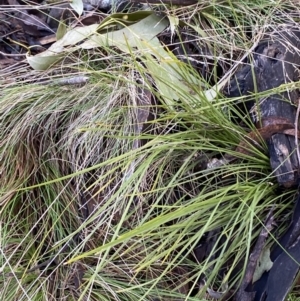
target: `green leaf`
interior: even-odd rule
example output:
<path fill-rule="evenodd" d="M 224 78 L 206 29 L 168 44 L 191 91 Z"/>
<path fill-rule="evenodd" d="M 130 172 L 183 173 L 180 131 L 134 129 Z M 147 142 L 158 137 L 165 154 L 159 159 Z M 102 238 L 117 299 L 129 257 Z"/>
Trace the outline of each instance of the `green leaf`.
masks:
<path fill-rule="evenodd" d="M 87 38 L 91 35 L 96 32 L 99 26 L 99 24 L 92 24 L 92 25 L 81 27 L 77 27 L 69 31 L 64 35 L 62 39 L 53 44 L 49 49 L 54 50 L 59 49 L 62 47 L 70 46 L 71 45 L 73 46 Z"/>
<path fill-rule="evenodd" d="M 107 17 L 102 21 L 99 29 L 101 30 L 101 29 L 106 27 L 107 23 L 116 25 L 121 23 L 125 25 L 129 25 L 137 22 L 153 14 L 153 11 L 136 11 L 138 12 L 130 13 L 115 13 Z"/>
<path fill-rule="evenodd" d="M 67 27 L 64 21 L 65 20 L 61 20 L 59 23 L 59 24 L 56 34 L 56 39 L 57 41 L 63 38 L 63 37 L 67 32 Z"/>
<path fill-rule="evenodd" d="M 73 9 L 77 12 L 79 16 L 81 16 L 83 11 L 83 4 L 82 0 L 72 0 L 72 2 L 70 4 Z"/>
<path fill-rule="evenodd" d="M 42 56 L 37 56 L 39 55 L 34 56 L 30 56 L 28 52 L 26 55 L 26 57 L 28 62 L 33 69 L 38 70 L 45 70 L 50 66 L 54 64 L 58 61 L 63 58 L 63 54 L 52 55 Z"/>
<path fill-rule="evenodd" d="M 137 46 L 139 40 L 144 40 L 149 41 L 155 37 L 166 28 L 169 24 L 167 19 L 152 13 L 152 14 L 146 17 L 140 21 L 130 26 L 124 28 L 120 30 L 114 31 L 104 34 L 95 34 L 82 44 L 81 47 L 85 49 L 89 49 L 102 46 L 115 46 L 122 50 L 123 52 L 130 53 L 132 48 Z"/>
<path fill-rule="evenodd" d="M 152 77 L 153 77 L 162 96 L 165 97 L 165 100 L 168 104 L 168 99 L 178 100 L 179 98 L 178 91 L 173 87 L 180 87 L 184 89 L 181 76 L 177 71 L 178 69 L 178 64 L 183 64 L 175 58 L 170 56 L 170 54 L 166 51 L 164 49 L 157 38 L 156 38 L 151 41 L 150 45 L 144 41 L 140 41 L 138 44 L 140 50 L 142 50 L 145 56 L 144 62 Z M 172 100 L 169 104 L 170 105 L 174 104 Z M 188 89 L 186 86 L 186 92 Z M 153 54 L 155 57 L 154 59 Z M 169 84 L 172 83 L 172 85 Z"/>
<path fill-rule="evenodd" d="M 273 264 L 273 263 L 270 258 L 270 248 L 265 248 L 267 249 L 264 249 L 261 255 L 257 264 L 257 266 L 253 276 L 253 280 L 252 281 L 253 283 L 260 279 L 263 274 L 263 273 L 268 271 L 272 268 Z"/>
<path fill-rule="evenodd" d="M 168 99 L 178 100 L 180 97 L 177 90 L 173 87 L 180 87 L 181 91 L 185 93 L 189 93 L 190 89 L 187 85 L 183 84 L 184 81 L 181 75 L 177 72 L 179 65 L 183 63 L 167 51 L 163 47 L 156 36 L 166 28 L 169 24 L 168 18 L 162 18 L 156 14 L 152 14 L 139 22 L 120 30 L 111 32 L 104 34 L 95 34 L 81 45 L 82 48 L 87 49 L 103 46 L 113 46 L 117 47 L 126 53 L 131 53 L 134 48 L 139 48 L 143 61 L 152 77 L 153 77 L 161 94 L 165 99 L 166 103 L 170 106 L 173 102 Z M 199 84 L 199 81 L 191 75 L 189 76 L 195 84 Z"/>
<path fill-rule="evenodd" d="M 150 40 L 166 28 L 169 23 L 167 19 L 157 15 L 152 12 L 150 16 L 148 11 L 146 14 L 115 14 L 119 17 L 123 17 L 127 16 L 123 21 L 137 18 L 139 15 L 140 17 L 147 16 L 140 21 L 122 29 L 103 34 L 96 33 L 101 29 L 109 27 L 116 22 L 120 24 L 121 20 L 116 20 L 111 17 L 104 20 L 101 25 L 95 24 L 83 27 L 75 28 L 69 31 L 60 39 L 47 50 L 33 57 L 28 55 L 27 59 L 31 67 L 37 70 L 46 70 L 51 65 L 59 61 L 64 56 L 79 49 L 89 49 L 102 46 L 117 46 L 123 51 L 129 53 L 131 47 L 136 47 L 136 38 L 146 40 Z M 86 39 L 88 39 L 80 45 L 75 45 Z M 73 46 L 70 48 L 65 48 L 68 46 Z"/>
<path fill-rule="evenodd" d="M 30 56 L 27 53 L 27 60 L 31 67 L 36 70 L 45 70 L 51 65 L 58 62 L 62 58 L 66 55 L 66 51 L 71 52 L 77 50 L 79 46 L 73 46 L 85 39 L 97 30 L 99 25 L 97 23 L 92 25 L 83 27 L 75 28 L 69 31 L 59 40 L 53 44 L 49 48 L 49 49 L 45 51 L 34 56 Z M 64 47 L 72 45 L 74 49 L 67 49 Z"/>

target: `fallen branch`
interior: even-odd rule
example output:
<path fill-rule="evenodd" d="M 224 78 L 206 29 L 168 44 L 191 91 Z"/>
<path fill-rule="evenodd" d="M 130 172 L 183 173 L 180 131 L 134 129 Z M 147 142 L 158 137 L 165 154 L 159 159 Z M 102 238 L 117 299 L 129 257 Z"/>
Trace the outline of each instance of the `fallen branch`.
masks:
<path fill-rule="evenodd" d="M 234 301 L 253 301 L 255 297 L 255 291 L 247 291 L 247 287 L 252 283 L 254 273 L 259 259 L 265 246 L 265 243 L 269 233 L 273 229 L 274 219 L 273 213 L 274 209 L 273 207 L 268 214 L 266 220 L 265 225 L 261 231 L 258 238 L 253 250 L 250 255 L 249 259 L 243 280 L 240 287 L 235 296 Z"/>

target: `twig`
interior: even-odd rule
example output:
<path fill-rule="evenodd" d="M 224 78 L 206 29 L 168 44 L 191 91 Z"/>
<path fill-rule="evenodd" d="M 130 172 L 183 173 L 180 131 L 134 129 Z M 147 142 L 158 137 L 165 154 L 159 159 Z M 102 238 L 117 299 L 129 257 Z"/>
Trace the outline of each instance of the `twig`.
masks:
<path fill-rule="evenodd" d="M 4 56 L 12 57 L 25 56 L 27 55 L 25 54 L 8 54 L 1 51 L 0 50 L 0 54 Z"/>
<path fill-rule="evenodd" d="M 88 76 L 80 75 L 81 76 L 77 76 L 65 78 L 60 78 L 56 80 L 51 80 L 53 79 L 37 82 L 37 84 L 44 85 L 57 85 L 61 86 L 68 85 L 83 85 L 87 83 L 89 79 L 89 77 Z"/>

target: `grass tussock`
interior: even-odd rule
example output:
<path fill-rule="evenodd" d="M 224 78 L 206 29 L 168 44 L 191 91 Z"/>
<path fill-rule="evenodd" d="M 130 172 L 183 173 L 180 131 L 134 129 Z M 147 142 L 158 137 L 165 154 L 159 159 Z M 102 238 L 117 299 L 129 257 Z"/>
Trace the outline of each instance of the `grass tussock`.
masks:
<path fill-rule="evenodd" d="M 150 57 L 134 48 L 127 56 L 112 48 L 83 51 L 45 72 L 28 71 L 28 67 L 22 64 L 3 71 L 3 87 L 0 92 L 0 151 L 1 157 L 0 218 L 0 300 L 210 300 L 205 289 L 199 290 L 200 277 L 205 276 L 207 286 L 217 291 L 226 285 L 231 289 L 240 281 L 253 243 L 259 232 L 267 212 L 275 205 L 280 232 L 284 229 L 295 191 L 287 191 L 280 194 L 267 157 L 261 150 L 255 150 L 255 155 L 232 164 L 208 169 L 203 168 L 203 161 L 214 158 L 221 158 L 227 153 L 235 154 L 233 149 L 246 136 L 246 129 L 233 122 L 233 116 L 238 116 L 250 127 L 250 123 L 234 105 L 237 99 L 229 99 L 220 93 L 211 102 L 203 92 L 219 81 L 261 37 L 262 33 L 288 20 L 293 23 L 292 9 L 298 9 L 296 2 L 240 1 L 229 3 L 200 4 L 199 11 L 188 8 L 176 8 L 167 12 L 194 26 L 193 35 L 207 45 L 209 52 L 202 55 L 211 71 L 209 80 L 202 77 L 189 66 L 174 58 L 175 70 L 190 88 L 190 93 L 145 67 Z M 210 230 L 217 233 L 210 255 L 201 262 L 196 261 L 192 251 L 197 248 Z M 88 76 L 87 84 L 69 85 L 52 84 L 53 79 L 78 76 Z M 178 96 L 177 101 L 158 92 L 155 79 L 163 81 L 166 87 Z M 41 79 L 51 81 L 43 85 Z M 269 91 L 255 97 L 265 96 Z M 236 153 L 242 159 L 247 157 Z"/>

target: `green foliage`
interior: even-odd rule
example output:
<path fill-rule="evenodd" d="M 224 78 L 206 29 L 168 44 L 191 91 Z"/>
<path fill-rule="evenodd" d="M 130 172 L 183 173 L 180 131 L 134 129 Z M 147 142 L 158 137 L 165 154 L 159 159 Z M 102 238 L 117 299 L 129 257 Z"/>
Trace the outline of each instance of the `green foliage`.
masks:
<path fill-rule="evenodd" d="M 31 71 L 26 77 L 27 68 L 10 71 L 6 77 L 23 79 L 13 83 L 5 83 L 0 93 L 0 145 L 1 159 L 0 260 L 1 264 L 0 293 L 2 300 L 169 300 L 208 300 L 204 290 L 192 297 L 192 288 L 188 284 L 196 284 L 201 274 L 205 274 L 208 287 L 218 290 L 226 282 L 231 289 L 241 279 L 252 244 L 259 232 L 268 210 L 276 204 L 277 220 L 286 220 L 290 206 L 286 200 L 293 200 L 296 191 L 288 191 L 278 196 L 276 180 L 272 174 L 267 156 L 259 150 L 254 150 L 253 157 L 235 153 L 234 149 L 246 135 L 246 130 L 232 122 L 232 115 L 239 115 L 247 125 L 252 126 L 233 105 L 238 100 L 226 98 L 187 65 L 178 60 L 165 48 L 158 48 L 157 39 L 144 43 L 127 44 L 125 53 L 111 45 L 88 50 L 78 50 L 64 58 L 63 62 L 44 72 Z M 251 1 L 247 3 L 239 1 L 227 4 L 215 3 L 191 17 L 191 11 L 169 11 L 207 34 L 210 48 L 227 69 L 231 63 L 238 63 L 241 57 L 258 38 L 254 31 L 252 38 L 247 38 L 244 29 L 255 24 L 260 27 L 268 21 L 271 27 L 278 21 L 271 13 L 284 8 Z M 200 264 L 193 261 L 191 253 L 206 232 L 219 229 L 219 247 L 214 247 L 210 256 Z M 236 155 L 240 160 L 235 163 L 207 169 L 202 167 L 203 161 L 223 156 L 227 153 Z M 75 77 L 79 75 L 88 77 L 88 82 L 82 85 L 59 85 L 59 79 Z M 39 264 L 53 258 L 57 261 L 45 272 L 29 270 Z M 90 215 L 84 217 L 83 202 L 88 204 Z M 223 279 L 219 279 L 218 273 L 223 266 L 227 266 Z M 230 17 L 237 26 L 233 28 L 227 23 Z M 252 97 L 264 96 L 275 92 L 268 91 Z M 212 78 L 219 79 L 213 67 Z M 287 85 L 277 89 L 296 89 Z M 268 16 L 264 19 L 257 17 L 258 13 Z M 72 239 L 79 233 L 79 242 Z M 210 97 L 209 91 L 214 91 L 214 96 Z"/>

